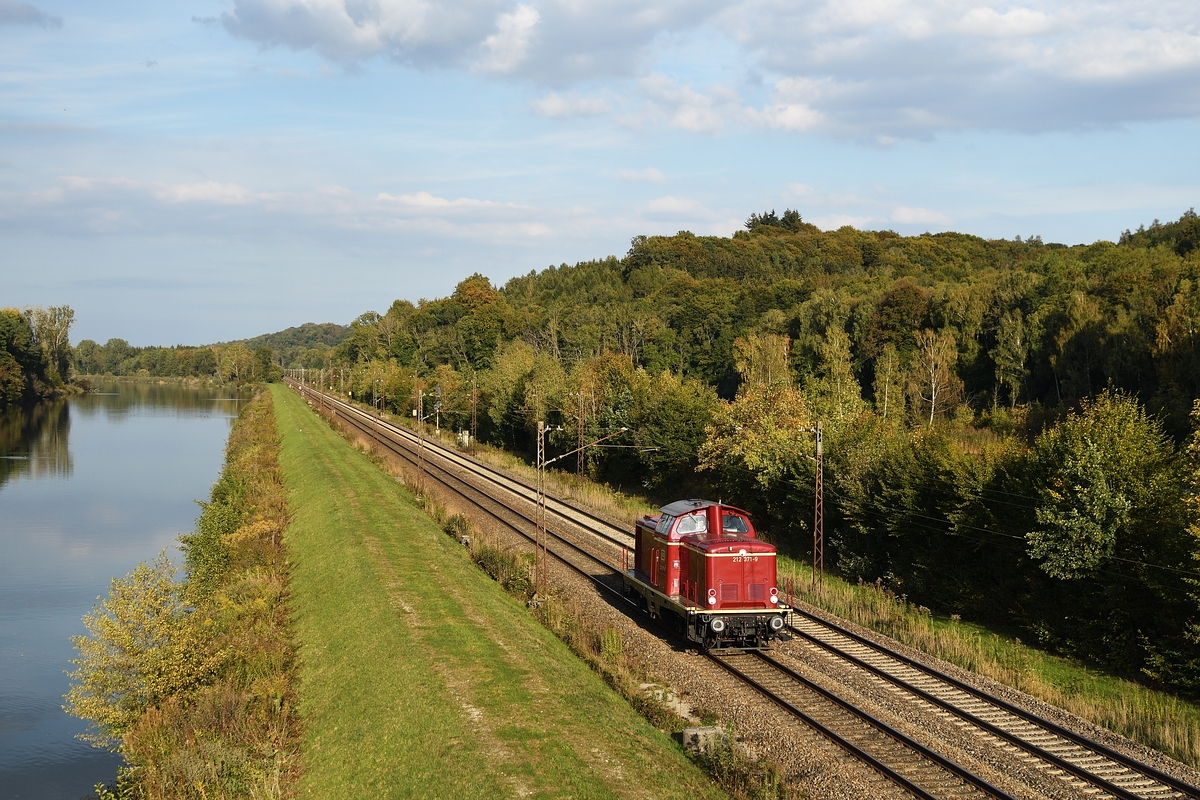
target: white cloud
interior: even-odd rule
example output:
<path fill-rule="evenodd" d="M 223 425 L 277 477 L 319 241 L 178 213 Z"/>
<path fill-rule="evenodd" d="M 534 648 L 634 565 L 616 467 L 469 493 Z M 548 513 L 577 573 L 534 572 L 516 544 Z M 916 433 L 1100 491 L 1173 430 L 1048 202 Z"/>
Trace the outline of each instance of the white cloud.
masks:
<path fill-rule="evenodd" d="M 653 167 L 649 167 L 641 170 L 627 169 L 622 169 L 617 172 L 617 177 L 621 180 L 628 183 L 647 183 L 662 184 L 665 180 L 664 174 L 659 170 Z"/>
<path fill-rule="evenodd" d="M 886 143 L 948 130 L 982 129 L 1032 132 L 1118 125 L 1129 121 L 1200 116 L 1200 4 L 1182 0 L 1016 0 L 694 0 L 231 0 L 233 8 L 220 19 L 230 34 L 264 45 L 314 50 L 331 60 L 351 65 L 377 56 L 413 66 L 466 69 L 557 90 L 531 102 L 533 112 L 552 118 L 610 113 L 613 103 L 598 97 L 623 95 L 626 86 L 606 84 L 596 96 L 580 97 L 571 90 L 605 81 L 632 80 L 646 104 L 623 109 L 619 122 L 634 127 L 658 124 L 709 135 L 743 123 L 793 133 L 820 133 Z M 700 41 L 715 43 L 723 69 L 763 75 L 770 97 L 739 103 L 729 87 L 700 87 L 696 76 L 713 74 L 712 48 L 693 46 Z"/>
<path fill-rule="evenodd" d="M 631 118 L 637 123 L 662 120 L 671 126 L 692 132 L 703 133 L 715 133 L 720 131 L 727 122 L 741 119 L 742 113 L 736 93 L 726 87 L 718 86 L 710 87 L 707 93 L 698 92 L 689 86 L 681 84 L 662 74 L 654 73 L 639 80 L 639 86 L 648 103 L 641 114 Z"/>
<path fill-rule="evenodd" d="M 658 219 L 665 219 L 696 218 L 709 220 L 714 217 L 713 212 L 697 201 L 685 198 L 679 198 L 671 196 L 664 196 L 653 200 L 642 207 L 641 211 L 648 217 Z"/>
<path fill-rule="evenodd" d="M 174 202 L 204 202 L 241 205 L 251 201 L 251 193 L 243 187 L 232 183 L 221 183 L 211 181 L 202 183 L 193 183 L 169 185 L 153 190 L 154 196 L 159 199 Z"/>
<path fill-rule="evenodd" d="M 449 199 L 423 190 L 401 194 L 378 193 L 373 197 L 336 186 L 323 186 L 300 192 L 262 192 L 234 183 L 214 181 L 175 184 L 128 179 L 67 176 L 51 187 L 21 195 L 0 195 L 0 229 L 40 230 L 67 235 L 111 233 L 136 230 L 203 230 L 228 235 L 258 236 L 257 229 L 322 230 L 386 231 L 398 229 L 435 230 L 461 238 L 505 240 L 510 237 L 544 236 L 550 231 L 543 212 L 521 204 L 464 197 Z"/>
<path fill-rule="evenodd" d="M 499 15 L 497 26 L 497 32 L 487 37 L 484 42 L 484 48 L 487 52 L 487 56 L 475 65 L 479 70 L 506 73 L 511 72 L 525 59 L 534 30 L 540 18 L 538 11 L 529 5 L 520 5 L 512 12 Z"/>
<path fill-rule="evenodd" d="M 572 93 L 551 93 L 531 102 L 531 106 L 536 113 L 550 118 L 594 115 L 606 113 L 612 110 L 611 106 L 605 100 L 594 97 L 582 97 Z"/>
<path fill-rule="evenodd" d="M 952 224 L 952 220 L 944 214 L 933 210 L 917 207 L 902 206 L 895 207 L 890 216 L 891 221 L 901 224 L 912 225 L 923 225 L 948 226 Z"/>
<path fill-rule="evenodd" d="M 664 33 L 690 30 L 700 25 L 723 4 L 718 0 L 544 0 L 519 4 L 509 0 L 233 0 L 233 9 L 220 17 L 224 28 L 234 36 L 265 45 L 315 51 L 333 61 L 350 64 L 382 56 L 404 64 L 468 68 L 531 80 L 544 85 L 565 86 L 600 77 L 634 75 L 650 61 L 652 43 Z"/>
<path fill-rule="evenodd" d="M 724 12 L 719 20 L 759 67 L 776 76 L 772 101 L 750 116 L 756 123 L 786 130 L 813 131 L 884 140 L 925 135 L 938 130 L 974 128 L 1031 131 L 1070 129 L 1200 113 L 1200 5 L 1184 2 L 1145 3 L 1123 0 L 1095 3 L 1082 0 L 1029 0 L 1016 4 L 992 0 L 820 0 L 800 5 L 783 0 L 744 0 Z"/>
<path fill-rule="evenodd" d="M 284 46 L 297 50 L 313 49 L 332 61 L 351 63 L 382 55 L 403 63 L 447 66 L 468 64 L 494 30 L 494 23 L 506 9 L 502 0 L 459 0 L 455 2 L 431 2 L 424 0 L 375 0 L 369 3 L 358 0 L 234 0 L 232 10 L 221 15 L 222 26 L 232 35 L 268 46 Z"/>
<path fill-rule="evenodd" d="M 858 216 L 846 214 L 832 214 L 814 217 L 805 221 L 810 222 L 823 230 L 835 230 L 848 225 L 860 229 L 865 228 L 873 219 L 868 216 Z"/>
<path fill-rule="evenodd" d="M 376 195 L 379 200 L 425 211 L 461 208 L 486 209 L 518 208 L 514 205 L 469 198 L 459 198 L 452 200 L 435 196 L 423 190 L 412 194 L 394 195 L 383 193 Z"/>

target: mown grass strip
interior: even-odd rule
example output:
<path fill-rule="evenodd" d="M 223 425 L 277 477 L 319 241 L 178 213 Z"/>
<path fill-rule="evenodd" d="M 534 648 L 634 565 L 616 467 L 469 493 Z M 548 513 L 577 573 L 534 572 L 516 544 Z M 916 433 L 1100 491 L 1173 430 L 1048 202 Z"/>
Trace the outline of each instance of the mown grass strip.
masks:
<path fill-rule="evenodd" d="M 416 797 L 714 797 L 720 795 L 667 737 L 647 723 L 497 585 L 476 569 L 464 551 L 413 504 L 413 497 L 317 419 L 298 396 L 281 387 L 274 388 L 282 441 L 281 462 L 293 517 L 286 538 L 291 565 L 294 619 L 301 660 L 301 714 L 305 724 L 305 771 L 298 794 L 313 798 Z"/>

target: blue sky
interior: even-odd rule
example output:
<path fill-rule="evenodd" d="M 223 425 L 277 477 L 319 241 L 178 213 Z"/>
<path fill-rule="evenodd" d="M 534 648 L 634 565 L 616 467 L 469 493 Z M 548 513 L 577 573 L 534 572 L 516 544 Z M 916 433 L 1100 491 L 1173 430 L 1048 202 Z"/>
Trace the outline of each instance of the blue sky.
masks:
<path fill-rule="evenodd" d="M 464 277 L 479 270 L 496 283 L 547 265 L 622 254 L 637 234 L 731 234 L 751 212 L 790 207 L 825 229 L 845 224 L 906 234 L 953 229 L 986 237 L 1029 236 L 1073 244 L 1117 237 L 1123 230 L 1200 204 L 1200 6 L 1193 2 L 992 2 L 988 0 L 605 0 L 175 0 L 171 3 L 109 0 L 0 0 L 0 305 L 70 305 L 77 311 L 73 339 L 122 337 L 136 344 L 202 343 L 256 335 L 309 321 L 348 321 L 367 309 L 384 311 L 393 299 L 444 296 Z"/>

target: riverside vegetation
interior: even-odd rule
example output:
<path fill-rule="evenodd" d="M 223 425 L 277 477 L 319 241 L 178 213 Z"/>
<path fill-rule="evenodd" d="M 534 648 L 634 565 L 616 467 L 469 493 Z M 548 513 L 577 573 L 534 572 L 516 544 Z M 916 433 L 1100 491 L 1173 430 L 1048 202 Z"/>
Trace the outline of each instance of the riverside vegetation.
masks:
<path fill-rule="evenodd" d="M 65 709 L 88 721 L 91 742 L 120 751 L 126 762 L 113 786 L 96 788 L 101 798 L 193 798 L 197 800 L 286 797 L 298 769 L 299 729 L 295 713 L 295 653 L 287 626 L 287 584 L 281 537 L 289 518 L 278 462 L 279 442 L 269 393 L 261 392 L 244 408 L 230 433 L 223 471 L 198 519 L 195 532 L 181 537 L 187 570 L 185 581 L 175 581 L 175 568 L 164 554 L 112 583 L 110 593 L 84 620 L 87 633 L 73 640 L 78 651 Z"/>
<path fill-rule="evenodd" d="M 21 310 L 13 308 L 0 308 L 0 411 L 19 405 L 26 405 L 71 391 L 73 387 L 69 384 L 70 364 L 73 353 L 69 340 L 69 331 L 74 318 L 74 311 L 67 306 L 45 308 L 32 306 Z"/>

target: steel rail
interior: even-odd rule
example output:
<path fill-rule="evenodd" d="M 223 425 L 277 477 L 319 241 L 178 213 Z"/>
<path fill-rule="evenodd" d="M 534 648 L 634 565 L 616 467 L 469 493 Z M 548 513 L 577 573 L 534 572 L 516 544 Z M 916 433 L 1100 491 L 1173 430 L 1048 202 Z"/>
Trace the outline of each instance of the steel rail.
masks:
<path fill-rule="evenodd" d="M 1143 796 L 1125 789 L 1043 748 L 1029 742 L 1021 737 L 958 707 L 951 703 L 905 681 L 887 672 L 802 631 L 795 631 L 798 635 L 837 656 L 905 691 L 910 693 L 1015 746 L 1123 800 L 1146 800 Z"/>
<path fill-rule="evenodd" d="M 817 695 L 922 758 L 933 763 L 977 789 L 1000 800 L 1014 800 L 1012 796 L 966 769 L 908 736 L 790 668 L 758 651 L 753 656 L 801 686 Z M 808 714 L 760 683 L 720 655 L 708 654 L 709 658 L 754 687 L 772 701 L 823 731 L 839 745 L 922 799 L 937 797 L 873 755 L 813 718 Z"/>
<path fill-rule="evenodd" d="M 1200 788 L 1165 773 L 1136 759 L 1121 753 L 1095 740 L 1070 730 L 1054 722 L 912 658 L 813 613 L 793 608 L 794 613 L 917 671 L 923 673 L 983 702 L 991 705 L 1164 785 L 1187 796 L 1200 797 Z M 1042 758 L 1053 761 L 1055 765 L 1117 796 L 1131 800 L 1144 800 L 1145 796 L 1133 793 L 1051 753 L 1046 752 L 1017 736 L 950 704 L 903 680 L 795 627 L 794 623 L 789 623 L 789 630 L 895 684 L 985 729 L 997 736 Z"/>

